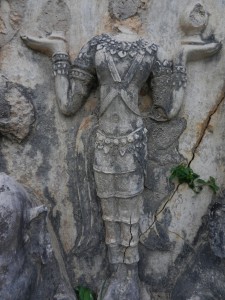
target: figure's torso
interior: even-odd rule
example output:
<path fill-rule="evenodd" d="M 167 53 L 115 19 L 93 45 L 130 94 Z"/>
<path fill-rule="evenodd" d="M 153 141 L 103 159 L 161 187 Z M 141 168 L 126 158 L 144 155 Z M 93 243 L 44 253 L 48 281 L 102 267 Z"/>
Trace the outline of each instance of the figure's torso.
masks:
<path fill-rule="evenodd" d="M 102 35 L 97 47 L 95 58 L 96 71 L 100 86 L 100 115 L 99 128 L 107 134 L 117 136 L 125 135 L 130 133 L 143 125 L 138 106 L 138 95 L 141 88 L 148 78 L 150 74 L 155 57 L 155 53 L 157 49 L 155 45 L 150 44 L 141 38 L 133 42 L 126 42 L 118 41 L 108 35 Z"/>

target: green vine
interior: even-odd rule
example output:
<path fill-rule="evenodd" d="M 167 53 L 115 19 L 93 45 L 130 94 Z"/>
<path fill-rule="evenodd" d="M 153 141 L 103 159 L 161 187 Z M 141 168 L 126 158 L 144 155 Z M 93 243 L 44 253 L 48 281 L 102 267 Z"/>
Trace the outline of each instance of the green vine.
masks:
<path fill-rule="evenodd" d="M 208 181 L 201 179 L 199 175 L 194 172 L 190 167 L 183 165 L 185 164 L 181 164 L 171 169 L 170 181 L 171 180 L 177 179 L 179 184 L 187 183 L 190 188 L 196 193 L 198 193 L 202 190 L 204 186 L 208 186 L 215 194 L 219 189 L 219 187 L 217 186 L 215 178 L 211 176 L 209 177 Z"/>
<path fill-rule="evenodd" d="M 76 294 L 78 298 L 78 300 L 96 300 L 96 298 L 93 292 L 88 288 L 82 286 L 78 286 L 75 290 Z"/>

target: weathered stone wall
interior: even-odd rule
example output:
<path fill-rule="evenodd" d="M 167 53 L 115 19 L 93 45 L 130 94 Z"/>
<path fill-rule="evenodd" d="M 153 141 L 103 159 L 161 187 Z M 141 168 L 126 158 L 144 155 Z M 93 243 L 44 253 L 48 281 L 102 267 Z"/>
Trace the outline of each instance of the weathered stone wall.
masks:
<path fill-rule="evenodd" d="M 0 6 L 0 70 L 1 74 L 0 93 L 0 119 L 13 119 L 10 115 L 10 107 L 14 107 L 14 115 L 18 112 L 22 125 L 15 125 L 13 120 L 8 126 L 0 124 L 2 135 L 0 139 L 0 170 L 12 176 L 35 193 L 41 203 L 46 204 L 50 211 L 49 216 L 67 267 L 73 287 L 79 284 L 86 285 L 97 291 L 107 275 L 108 265 L 104 240 L 104 232 L 98 200 L 95 196 L 95 202 L 87 205 L 87 210 L 83 212 L 79 200 L 78 185 L 90 183 L 91 175 L 82 180 L 83 173 L 80 168 L 76 153 L 83 152 L 83 141 L 77 136 L 78 128 L 91 137 L 91 115 L 95 109 L 98 98 L 98 89 L 94 90 L 87 102 L 74 117 L 65 117 L 58 110 L 55 97 L 51 60 L 46 56 L 28 49 L 20 39 L 20 35 L 26 34 L 38 36 L 46 35 L 56 30 L 65 31 L 69 45 L 70 57 L 74 59 L 82 46 L 93 36 L 110 30 L 120 21 L 111 19 L 112 12 L 123 19 L 132 16 L 126 23 L 139 29 L 139 33 L 162 47 L 171 59 L 179 48 L 183 33 L 180 27 L 179 19 L 188 2 L 184 0 L 129 1 L 111 1 L 110 6 L 107 0 L 82 1 L 62 0 L 44 0 L 10 1 L 2 0 Z M 149 151 L 146 184 L 141 224 L 140 252 L 141 250 L 140 275 L 143 287 L 143 299 L 167 299 L 178 275 L 184 270 L 189 260 L 194 254 L 195 245 L 201 238 L 198 233 L 202 223 L 202 217 L 207 213 L 208 205 L 216 198 L 209 189 L 205 188 L 200 194 L 196 194 L 185 185 L 175 187 L 168 180 L 171 167 L 185 161 L 203 178 L 215 177 L 222 193 L 224 186 L 225 110 L 224 97 L 225 58 L 224 47 L 219 53 L 209 58 L 192 62 L 187 65 L 188 81 L 183 105 L 178 117 L 174 120 L 164 123 L 158 123 L 149 119 L 145 120 L 148 131 L 148 147 Z M 225 0 L 212 1 L 205 0 L 204 4 L 210 15 L 208 25 L 203 35 L 203 39 L 213 36 L 224 45 L 225 29 Z M 84 248 L 80 247 L 79 242 L 88 237 L 84 224 L 92 228 L 90 241 Z M 91 156 L 91 144 L 86 154 Z M 144 111 L 146 99 L 142 95 Z M 125 4 L 129 4 L 129 11 L 124 8 Z"/>

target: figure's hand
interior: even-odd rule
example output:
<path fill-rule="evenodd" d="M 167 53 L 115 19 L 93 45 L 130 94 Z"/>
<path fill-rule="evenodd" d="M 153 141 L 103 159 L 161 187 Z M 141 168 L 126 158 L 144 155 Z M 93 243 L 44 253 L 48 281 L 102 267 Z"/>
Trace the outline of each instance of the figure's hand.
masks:
<path fill-rule="evenodd" d="M 188 61 L 200 60 L 201 59 L 206 58 L 215 54 L 222 48 L 222 43 L 218 42 L 208 43 L 198 43 L 192 42 L 194 43 L 189 42 L 182 45 L 182 49 L 179 52 L 175 57 L 175 61 L 178 63 L 185 65 Z"/>
<path fill-rule="evenodd" d="M 213 42 L 215 43 L 199 44 L 188 44 L 183 46 L 184 56 L 186 56 L 186 61 L 198 60 L 199 59 L 206 58 L 215 54 L 222 48 L 222 44 L 218 42 Z"/>
<path fill-rule="evenodd" d="M 65 38 L 56 32 L 57 33 L 52 33 L 49 37 L 43 38 L 38 38 L 31 36 L 22 35 L 21 38 L 28 47 L 34 50 L 44 53 L 48 55 L 52 55 L 57 52 L 67 52 L 67 44 Z"/>

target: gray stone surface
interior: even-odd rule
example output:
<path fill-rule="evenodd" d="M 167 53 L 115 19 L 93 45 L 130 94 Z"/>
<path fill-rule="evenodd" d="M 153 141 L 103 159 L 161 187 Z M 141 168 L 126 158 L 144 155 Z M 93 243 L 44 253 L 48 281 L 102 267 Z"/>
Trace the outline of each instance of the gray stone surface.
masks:
<path fill-rule="evenodd" d="M 2 78 L 0 89 L 1 95 L 0 104 L 1 108 L 0 125 L 0 130 L 1 134 L 2 134 L 10 139 L 20 142 L 30 133 L 31 127 L 35 120 L 35 116 L 34 109 L 32 102 L 35 97 L 34 93 L 30 89 L 18 84 L 9 81 L 4 78 Z"/>
<path fill-rule="evenodd" d="M 119 274 L 119 270 L 112 272 L 107 289 L 102 294 L 103 299 L 139 299 L 138 267 L 139 255 L 138 251 L 140 208 L 142 201 L 141 194 L 144 188 L 144 175 L 147 152 L 147 141 L 146 137 L 147 129 L 143 127 L 142 115 L 139 110 L 138 103 L 138 92 L 146 82 L 150 82 L 153 93 L 153 106 L 147 117 L 157 121 L 169 121 L 179 112 L 182 102 L 184 87 L 186 83 L 186 74 L 185 65 L 188 55 L 197 47 L 191 43 L 188 49 L 178 52 L 176 62 L 166 60 L 156 45 L 140 38 L 136 33 L 125 27 L 119 27 L 120 32 L 116 35 L 104 34 L 94 37 L 83 47 L 72 65 L 66 52 L 65 37 L 55 32 L 47 38 L 40 38 L 29 36 L 22 36 L 23 41 L 31 49 L 52 54 L 53 68 L 55 79 L 55 90 L 59 109 L 65 116 L 70 116 L 78 112 L 83 102 L 88 98 L 91 89 L 98 79 L 100 87 L 100 101 L 97 126 L 93 164 L 94 178 L 88 177 L 92 166 L 88 164 L 90 158 L 86 154 L 86 145 L 90 139 L 86 130 L 89 124 L 82 124 L 77 134 L 76 149 L 77 158 L 75 163 L 79 166 L 76 171 L 82 170 L 81 174 L 86 186 L 82 186 L 80 181 L 77 186 L 80 205 L 81 220 L 83 224 L 89 222 L 88 213 L 94 210 L 89 204 L 96 195 L 91 193 L 93 186 L 92 181 L 95 182 L 96 192 L 101 201 L 102 217 L 105 227 L 105 242 L 107 246 L 109 263 L 116 269 L 121 265 L 128 271 L 131 267 L 133 274 L 127 283 L 128 275 Z M 86 225 L 81 226 L 82 234 L 78 239 L 77 248 L 81 247 L 84 252 L 86 246 L 91 246 L 88 237 L 91 232 L 91 225 Z M 161 149 L 167 149 L 169 144 L 174 144 L 164 138 L 161 144 Z M 210 50 L 211 44 L 202 46 L 203 53 Z M 157 229 L 161 235 L 167 235 L 159 225 Z M 123 289 L 119 288 L 123 281 Z M 118 292 L 114 293 L 117 285 Z M 129 290 L 133 285 L 133 292 Z M 167 236 L 167 244 L 170 243 Z M 201 51 L 199 44 L 197 48 Z M 162 242 L 158 249 L 162 247 Z M 214 43 L 215 48 L 218 44 Z"/>
<path fill-rule="evenodd" d="M 204 245 L 198 249 L 196 254 L 195 259 L 189 266 L 185 272 L 179 280 L 178 280 L 171 296 L 171 299 L 176 300 L 178 299 L 183 300 L 195 300 L 193 299 L 203 300 L 224 299 L 225 295 L 224 286 L 223 281 L 224 283 L 224 261 L 217 257 L 213 255 L 209 245 Z"/>
<path fill-rule="evenodd" d="M 65 299 L 76 300 L 67 278 L 64 277 L 60 270 L 54 254 L 47 229 L 46 217 L 47 215 L 47 208 L 43 205 L 34 207 L 30 197 L 23 187 L 10 177 L 3 173 L 0 173 L 0 208 L 1 228 L 0 233 L 1 239 L 0 250 L 0 266 L 1 270 L 0 281 L 0 298 L 5 300 L 16 299 L 59 299 L 60 294 L 64 295 Z"/>
<path fill-rule="evenodd" d="M 19 2 L 11 0 L 2 0 L 0 4 L 0 48 L 2 47 L 10 41 L 14 36 L 20 28 L 22 23 L 24 14 L 26 9 L 26 0 L 22 0 Z"/>
<path fill-rule="evenodd" d="M 141 4 L 140 0 L 120 0 L 122 1 L 116 0 L 110 0 L 109 3 L 109 11 L 112 16 L 118 19 L 126 19 L 136 14 Z"/>
<path fill-rule="evenodd" d="M 35 122 L 32 123 L 27 114 L 23 123 L 8 127 L 11 133 L 0 136 L 0 170 L 12 175 L 22 183 L 30 188 L 39 200 L 38 205 L 48 205 L 50 219 L 53 227 L 49 234 L 55 236 L 54 245 L 61 250 L 73 288 L 81 283 L 97 292 L 109 273 L 106 247 L 104 243 L 104 228 L 101 218 L 100 202 L 93 192 L 91 202 L 86 203 L 84 207 L 78 192 L 78 187 L 87 186 L 86 181 L 92 185 L 91 190 L 95 189 L 92 174 L 84 174 L 80 163 L 87 157 L 93 157 L 92 146 L 93 138 L 89 142 L 88 135 L 92 136 L 91 130 L 93 119 L 89 116 L 98 110 L 99 89 L 94 88 L 89 98 L 76 116 L 69 118 L 60 114 L 57 108 L 50 60 L 40 53 L 30 51 L 22 43 L 19 35 L 30 34 L 36 36 L 48 35 L 54 30 L 66 31 L 70 56 L 73 61 L 83 46 L 93 37 L 104 32 L 113 32 L 113 27 L 123 25 L 138 29 L 139 34 L 151 42 L 162 46 L 170 60 L 181 49 L 180 40 L 188 41 L 195 27 L 190 20 L 190 14 L 198 21 L 195 42 L 218 40 L 224 44 L 224 1 L 204 1 L 204 9 L 211 14 L 207 20 L 197 14 L 201 11 L 196 9 L 193 16 L 192 7 L 201 1 L 192 1 L 187 8 L 187 1 L 152 0 L 145 4 L 145 10 L 137 9 L 139 4 L 130 5 L 125 15 L 136 14 L 130 19 L 122 20 L 110 17 L 108 0 L 95 0 L 90 4 L 89 0 L 77 1 L 67 0 L 63 1 L 31 0 L 27 1 L 26 8 L 17 0 L 11 2 L 3 0 L 1 4 L 1 16 L 7 27 L 0 25 L 6 33 L 1 34 L 0 64 L 1 76 L 0 118 L 9 118 L 13 112 L 10 102 L 16 105 L 21 101 L 21 107 L 25 107 L 25 111 L 35 112 Z M 189 259 L 194 255 L 192 248 L 202 222 L 202 216 L 206 213 L 208 205 L 212 200 L 212 194 L 207 188 L 197 196 L 185 185 L 177 187 L 168 180 L 171 167 L 183 161 L 187 161 L 193 169 L 205 179 L 211 176 L 215 177 L 220 187 L 224 187 L 224 71 L 224 46 L 220 53 L 210 58 L 199 60 L 189 64 L 187 70 L 188 80 L 182 108 L 177 119 L 164 123 L 145 119 L 145 125 L 148 129 L 148 155 L 146 185 L 141 216 L 140 273 L 142 298 L 146 300 L 153 299 L 169 299 L 169 294 L 177 276 L 183 272 Z M 146 87 L 140 94 L 140 103 L 143 113 L 148 113 L 151 103 L 150 90 Z M 16 8 L 23 17 L 13 30 L 10 22 L 10 6 Z M 84 143 L 88 143 L 87 152 L 81 152 Z M 123 10 L 122 3 L 114 9 Z M 17 139 L 20 143 L 14 142 L 16 132 Z M 23 119 L 23 112 L 19 110 L 19 114 Z M 60 267 L 65 264 L 60 260 Z M 184 25 L 183 13 L 186 17 Z M 5 89 L 7 81 L 9 89 Z"/>
<path fill-rule="evenodd" d="M 175 300 L 179 299 L 183 300 L 194 299 L 219 299 L 224 299 L 225 295 L 225 291 L 223 282 L 225 277 L 224 272 L 224 226 L 222 225 L 224 222 L 224 207 L 223 202 L 215 202 L 209 211 L 209 215 L 206 219 L 203 227 L 196 243 L 195 253 L 183 273 L 178 279 L 172 292 L 171 299 Z M 210 243 L 207 239 L 207 232 L 210 237 Z"/>

